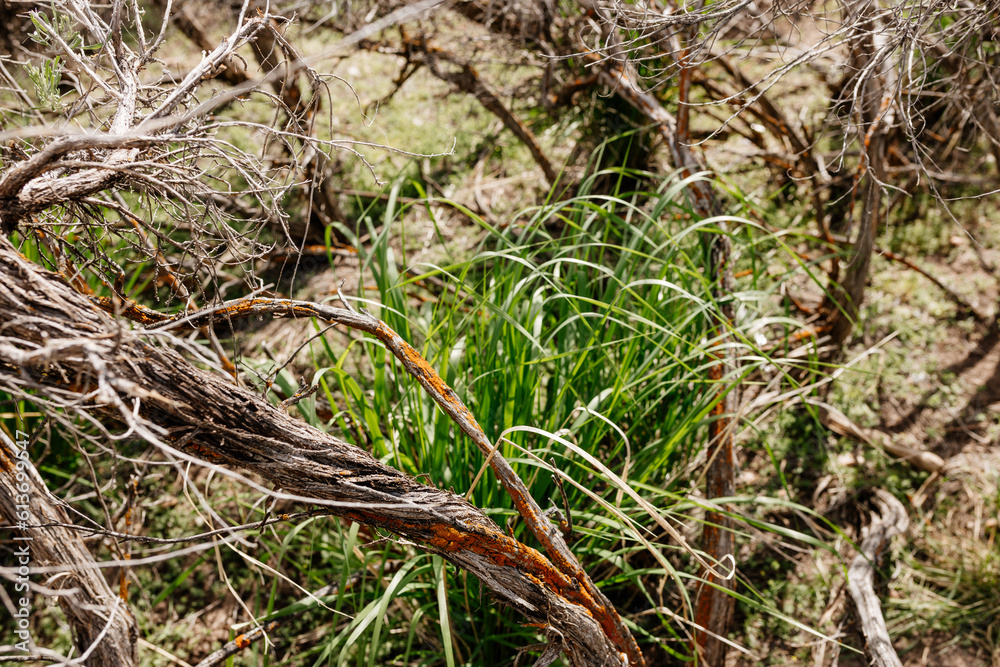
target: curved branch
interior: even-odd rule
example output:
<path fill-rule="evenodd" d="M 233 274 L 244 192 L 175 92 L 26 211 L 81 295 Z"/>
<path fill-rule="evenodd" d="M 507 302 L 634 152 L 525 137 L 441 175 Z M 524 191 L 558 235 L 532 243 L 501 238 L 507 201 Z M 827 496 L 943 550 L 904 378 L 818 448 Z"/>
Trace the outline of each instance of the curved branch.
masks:
<path fill-rule="evenodd" d="M 879 561 L 892 537 L 905 533 L 910 522 L 902 503 L 886 491 L 879 489 L 876 493 L 876 502 L 880 509 L 881 517 L 877 518 L 870 527 L 868 535 L 862 543 L 860 552 L 853 561 L 848 574 L 848 587 L 857 608 L 872 664 L 878 667 L 903 667 L 901 662 L 892 644 L 874 587 L 875 570 L 873 564 Z"/>
<path fill-rule="evenodd" d="M 226 302 L 220 305 L 171 319 L 162 319 L 150 326 L 149 330 L 191 329 L 210 326 L 215 322 L 259 316 L 316 318 L 366 332 L 378 338 L 449 416 L 474 442 L 489 462 L 490 466 L 529 528 L 561 573 L 580 586 L 582 596 L 578 600 L 586 606 L 614 644 L 628 653 L 633 664 L 643 664 L 641 652 L 613 606 L 591 580 L 569 548 L 561 533 L 535 501 L 522 481 L 503 457 L 498 454 L 469 409 L 419 353 L 388 326 L 365 311 L 359 312 L 304 301 L 252 297 Z M 139 311 L 138 316 L 147 321 L 163 315 L 129 303 L 124 312 Z M 104 301 L 101 306 L 109 310 L 114 306 Z"/>
<path fill-rule="evenodd" d="M 572 665 L 622 665 L 622 648 L 608 623 L 619 616 L 571 556 L 580 576 L 566 574 L 565 543 L 554 533 L 541 537 L 556 565 L 542 554 L 508 536 L 480 510 L 453 493 L 419 483 L 380 462 L 366 452 L 292 418 L 254 394 L 192 366 L 173 350 L 151 345 L 134 332 L 124 330 L 57 275 L 41 269 L 19 254 L 6 239 L 0 239 L 0 309 L 10 317 L 0 328 L 0 386 L 21 394 L 31 388 L 68 410 L 103 415 L 125 423 L 148 440 L 215 462 L 248 470 L 291 493 L 321 502 L 333 500 L 332 513 L 402 535 L 475 575 L 501 599 L 547 630 L 551 641 L 559 642 Z M 466 408 L 419 355 L 390 329 L 368 314 L 311 304 L 312 312 L 299 302 L 250 299 L 238 304 L 177 319 L 160 326 L 206 326 L 224 312 L 257 314 L 264 307 L 277 316 L 324 316 L 374 334 L 389 347 L 450 414 L 467 415 L 463 428 L 476 432 L 478 426 Z M 511 488 L 521 489 L 526 520 L 537 507 L 520 481 L 508 479 L 514 473 L 502 459 L 495 469 Z M 49 358 L 36 352 L 65 339 L 87 343 Z M 538 511 L 535 524 L 552 526 Z M 21 351 L 20 355 L 7 354 L 10 347 Z M 477 445 L 486 440 L 478 429 Z"/>

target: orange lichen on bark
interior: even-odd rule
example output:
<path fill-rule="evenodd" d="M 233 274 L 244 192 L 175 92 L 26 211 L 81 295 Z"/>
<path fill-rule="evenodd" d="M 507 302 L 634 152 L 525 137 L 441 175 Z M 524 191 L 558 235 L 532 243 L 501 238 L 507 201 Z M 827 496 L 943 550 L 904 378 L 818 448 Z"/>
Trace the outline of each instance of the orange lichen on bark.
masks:
<path fill-rule="evenodd" d="M 540 587 L 558 595 L 567 601 L 578 605 L 605 627 L 602 617 L 607 615 L 606 611 L 577 580 L 562 573 L 542 554 L 499 531 L 495 531 L 482 527 L 467 531 L 458 530 L 445 524 L 438 524 L 431 528 L 433 534 L 422 536 L 424 543 L 445 553 L 471 552 L 483 557 L 496 567 L 507 567 L 518 570 Z M 394 532 L 402 534 L 426 533 L 428 527 L 397 520 L 387 521 L 385 517 L 362 511 L 348 511 L 344 516 L 359 523 L 380 525 Z M 610 624 L 605 628 L 606 632 L 614 627 Z M 617 634 L 613 632 L 609 638 Z"/>
<path fill-rule="evenodd" d="M 477 525 L 465 533 L 443 524 L 430 528 L 426 521 L 412 524 L 380 514 L 360 511 L 345 513 L 345 517 L 372 525 L 379 525 L 399 534 L 414 536 L 445 553 L 464 551 L 478 554 L 497 566 L 507 566 L 529 575 L 552 594 L 579 606 L 600 625 L 607 639 L 625 651 L 632 665 L 640 666 L 645 664 L 638 646 L 618 615 L 589 577 L 558 532 L 531 496 L 528 489 L 503 457 L 494 453 L 490 466 L 544 551 L 545 555 L 500 532 Z M 156 318 L 151 328 L 168 329 L 179 327 L 194 329 L 209 326 L 212 321 L 266 315 L 277 317 L 313 317 L 366 332 L 379 339 L 486 455 L 493 453 L 493 446 L 469 409 L 422 356 L 386 324 L 367 313 L 299 301 L 250 296 L 196 312 L 175 315 L 136 313 L 149 319 Z M 214 451 L 189 442 L 184 448 L 211 462 L 233 463 Z M 345 477 L 353 472 L 343 471 Z"/>
<path fill-rule="evenodd" d="M 13 473 L 15 466 L 13 462 L 6 456 L 4 448 L 0 448 L 0 468 L 6 473 Z"/>
<path fill-rule="evenodd" d="M 555 545 L 547 527 L 548 523 L 520 480 L 500 456 L 494 455 L 490 460 L 490 465 L 512 500 L 519 513 L 546 551 L 549 560 L 533 549 L 529 556 L 523 549 L 528 549 L 505 534 L 497 532 L 491 539 L 499 544 L 505 539 L 522 548 L 521 552 L 512 557 L 510 547 L 485 551 L 482 537 L 463 534 L 457 546 L 490 558 L 496 564 L 507 564 L 535 574 L 564 598 L 582 606 L 598 621 L 607 636 L 616 646 L 633 648 L 635 655 L 631 661 L 635 664 L 644 664 L 634 640 L 626 635 L 617 613 L 598 601 L 600 595 L 581 566 Z M 486 456 L 490 454 L 492 446 L 471 412 L 423 357 L 386 324 L 380 321 L 372 333 L 385 344 L 453 419 L 462 420 L 467 424 L 459 423 Z M 438 546 L 446 551 L 455 550 L 454 544 L 450 548 Z"/>
<path fill-rule="evenodd" d="M 124 602 L 128 602 L 128 583 L 127 570 L 123 565 L 120 581 L 120 585 L 119 596 Z M 130 554 L 126 552 L 123 555 L 123 561 L 130 561 Z"/>
<path fill-rule="evenodd" d="M 473 415 L 441 377 L 417 351 L 389 327 L 380 321 L 373 334 L 392 349 L 397 349 L 404 358 L 400 360 L 413 367 L 407 369 L 419 378 L 426 388 L 430 391 L 433 398 L 460 413 L 469 420 L 470 424 L 481 430 Z"/>
<path fill-rule="evenodd" d="M 148 326 L 171 319 L 171 316 L 159 312 L 145 307 L 133 301 L 124 302 L 106 297 L 91 297 L 102 310 L 112 315 L 121 315 L 132 321 Z"/>

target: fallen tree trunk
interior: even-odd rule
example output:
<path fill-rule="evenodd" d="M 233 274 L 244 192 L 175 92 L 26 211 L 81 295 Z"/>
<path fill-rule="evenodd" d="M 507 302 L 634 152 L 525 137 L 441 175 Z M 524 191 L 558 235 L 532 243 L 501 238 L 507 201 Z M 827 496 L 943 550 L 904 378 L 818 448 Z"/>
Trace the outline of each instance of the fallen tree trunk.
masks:
<path fill-rule="evenodd" d="M 863 540 L 860 553 L 854 559 L 848 573 L 849 590 L 856 606 L 862 630 L 866 640 L 868 652 L 875 667 L 903 667 L 901 662 L 892 644 L 874 587 L 874 564 L 878 562 L 894 536 L 904 534 L 910 522 L 902 503 L 886 491 L 879 489 L 876 493 L 876 502 L 882 515 L 870 526 L 868 536 Z"/>
<path fill-rule="evenodd" d="M 480 510 L 455 494 L 422 484 L 379 462 L 366 452 L 292 418 L 260 397 L 193 366 L 172 349 L 151 344 L 137 333 L 123 328 L 58 276 L 28 261 L 5 239 L 0 239 L 0 309 L 9 319 L 0 330 L 0 386 L 18 396 L 36 392 L 31 399 L 71 411 L 113 419 L 159 447 L 189 459 L 194 457 L 254 473 L 303 500 L 329 505 L 333 513 L 413 540 L 476 576 L 502 600 L 543 628 L 550 642 L 559 644 L 572 665 L 623 665 L 623 653 L 634 666 L 643 664 L 641 654 L 612 606 L 580 569 L 578 577 L 566 572 L 573 569 L 558 548 L 547 554 L 562 565 L 558 567 L 544 555 L 508 536 Z M 333 315 L 364 330 L 381 329 L 387 339 L 400 337 L 369 315 L 329 308 Z M 157 329 L 145 329 L 146 336 L 162 339 L 170 325 L 202 326 L 199 319 L 189 316 Z M 434 373 L 418 379 L 426 386 L 441 381 Z M 447 400 L 455 395 L 442 382 L 441 392 Z M 278 316 L 304 316 L 289 308 Z M 399 338 L 404 354 L 417 354 Z"/>
<path fill-rule="evenodd" d="M 14 443 L 0 430 L 0 517 L 9 529 L 17 529 L 18 535 L 13 537 L 13 551 L 17 561 L 7 576 L 19 576 L 14 600 L 30 599 L 26 586 L 31 580 L 27 569 L 31 567 L 58 567 L 67 574 L 45 579 L 44 587 L 59 590 L 58 601 L 72 630 L 79 655 L 85 657 L 82 662 L 89 667 L 129 667 L 137 663 L 138 626 L 125 601 L 115 595 L 100 570 L 92 568 L 94 561 L 78 532 L 66 527 L 70 519 L 65 509 L 55 504 L 38 472 L 31 463 L 21 443 Z M 28 633 L 18 636 L 28 649 Z M 29 618 L 24 617 L 24 630 L 28 629 Z M 21 619 L 12 619 L 18 631 Z M 54 660 L 54 656 L 44 655 L 44 661 Z M 18 605 L 19 611 L 30 607 Z M 20 657 L 15 653 L 4 658 Z M 36 577 L 34 584 L 43 583 Z"/>

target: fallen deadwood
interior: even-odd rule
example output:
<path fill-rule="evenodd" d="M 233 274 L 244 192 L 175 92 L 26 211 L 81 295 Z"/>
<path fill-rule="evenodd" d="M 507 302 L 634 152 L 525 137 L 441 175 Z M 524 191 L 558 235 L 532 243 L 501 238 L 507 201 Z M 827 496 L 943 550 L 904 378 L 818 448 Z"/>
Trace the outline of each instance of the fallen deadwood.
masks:
<path fill-rule="evenodd" d="M 65 572 L 41 582 L 36 576 L 33 583 L 43 583 L 46 589 L 59 591 L 58 602 L 73 632 L 75 644 L 80 656 L 85 656 L 83 664 L 93 667 L 125 667 L 137 664 L 138 627 L 128 605 L 113 592 L 100 570 L 88 567 L 95 562 L 78 532 L 65 526 L 70 522 L 66 510 L 55 502 L 25 451 L 0 431 L 0 517 L 8 530 L 18 530 L 12 542 L 16 563 L 6 576 L 15 576 L 20 566 L 58 567 Z M 14 595 L 27 598 L 29 594 L 26 590 Z M 54 656 L 44 656 L 49 661 Z"/>
<path fill-rule="evenodd" d="M 259 625 L 251 631 L 238 635 L 231 641 L 226 642 L 219 650 L 211 652 L 208 657 L 198 663 L 195 667 L 214 667 L 224 662 L 255 642 L 277 629 L 278 621 L 272 621 L 264 625 Z"/>
<path fill-rule="evenodd" d="M 276 621 L 271 621 L 264 625 L 260 625 L 245 633 L 239 635 L 198 663 L 195 667 L 215 667 L 262 638 L 268 633 L 276 630 L 280 624 Z"/>
<path fill-rule="evenodd" d="M 875 564 L 879 561 L 892 537 L 905 533 L 910 523 L 903 504 L 886 491 L 879 489 L 876 493 L 876 499 L 881 515 L 875 519 L 862 543 L 860 552 L 853 561 L 848 573 L 848 587 L 856 606 L 862 630 L 866 640 L 868 652 L 875 667 L 903 667 L 901 662 L 892 644 L 874 587 Z"/>
<path fill-rule="evenodd" d="M 831 405 L 815 400 L 806 401 L 819 408 L 820 420 L 828 428 L 838 434 L 856 439 L 874 448 L 880 448 L 892 455 L 910 463 L 921 470 L 934 473 L 941 473 L 945 465 L 945 461 L 937 455 L 931 452 L 920 450 L 894 443 L 888 435 L 874 429 L 864 428 L 858 426 L 839 410 Z"/>
<path fill-rule="evenodd" d="M 209 326 L 222 309 L 216 308 L 165 321 L 136 333 L 115 322 L 60 277 L 29 262 L 5 239 L 0 239 L 0 309 L 9 319 L 0 329 L 0 384 L 4 390 L 74 412 L 101 416 L 127 425 L 137 435 L 180 457 L 201 459 L 251 472 L 298 498 L 330 506 L 332 513 L 406 537 L 478 577 L 496 596 L 542 628 L 551 644 L 557 642 L 571 665 L 644 665 L 641 653 L 611 603 L 597 589 L 548 520 L 502 458 L 494 453 L 490 463 L 547 552 L 546 556 L 508 536 L 481 511 L 456 494 L 421 484 L 379 462 L 366 452 L 292 418 L 254 394 L 193 366 L 172 349 L 151 344 L 147 339 L 162 340 L 169 328 Z M 471 414 L 419 355 L 384 324 L 367 314 L 299 302 L 248 299 L 230 309 L 229 315 L 318 316 L 366 331 L 380 338 L 461 425 L 481 449 L 492 449 Z"/>

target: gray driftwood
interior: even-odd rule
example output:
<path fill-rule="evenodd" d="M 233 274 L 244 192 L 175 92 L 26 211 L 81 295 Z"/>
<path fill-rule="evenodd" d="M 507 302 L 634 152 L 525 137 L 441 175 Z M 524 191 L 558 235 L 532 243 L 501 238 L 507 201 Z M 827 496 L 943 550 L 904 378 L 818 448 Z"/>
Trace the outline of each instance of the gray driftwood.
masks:
<path fill-rule="evenodd" d="M 868 652 L 875 667 L 903 667 L 891 641 L 881 609 L 879 599 L 874 590 L 875 566 L 889 545 L 892 537 L 905 533 L 910 523 L 903 504 L 886 491 L 879 489 L 876 493 L 876 500 L 881 516 L 875 519 L 861 545 L 861 552 L 854 559 L 848 573 L 848 584 L 850 593 L 855 603 L 862 630 L 866 640 Z"/>

